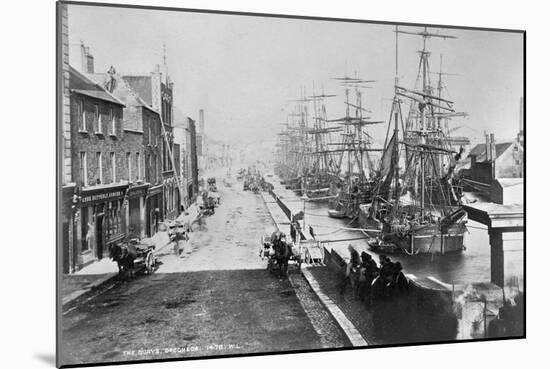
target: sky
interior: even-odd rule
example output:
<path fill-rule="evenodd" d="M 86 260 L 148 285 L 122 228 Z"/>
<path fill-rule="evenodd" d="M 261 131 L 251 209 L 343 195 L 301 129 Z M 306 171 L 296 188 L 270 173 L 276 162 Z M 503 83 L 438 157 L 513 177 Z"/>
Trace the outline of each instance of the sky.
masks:
<path fill-rule="evenodd" d="M 304 88 L 307 95 L 323 92 L 339 96 L 326 100 L 329 119 L 345 116 L 344 88 L 333 78 L 356 74 L 361 78 L 377 80 L 363 94 L 363 106 L 372 111 L 371 117 L 376 120 L 387 120 L 390 113 L 395 71 L 395 35 L 393 25 L 212 14 L 75 5 L 69 5 L 69 27 L 70 63 L 79 67 L 79 46 L 82 41 L 94 56 L 96 72 L 106 72 L 112 64 L 119 73 L 151 73 L 157 64 L 163 64 L 163 45 L 165 45 L 168 74 L 174 83 L 174 103 L 184 114 L 197 119 L 199 109 L 204 109 L 206 133 L 213 138 L 231 143 L 272 142 L 296 103 L 288 101 L 299 97 Z M 494 133 L 497 141 L 512 140 L 518 134 L 520 101 L 523 91 L 523 35 L 519 33 L 472 30 L 429 28 L 430 32 L 452 35 L 457 39 L 428 39 L 431 72 L 439 72 L 442 54 L 442 71 L 455 75 L 445 77 L 443 96 L 454 101 L 456 110 L 468 113 L 468 117 L 454 119 L 450 127 L 461 127 L 453 134 L 470 137 L 473 143 L 484 142 L 483 132 Z M 398 60 L 400 85 L 413 88 L 417 73 L 421 37 L 400 34 Z M 379 143 L 384 141 L 386 124 L 372 128 L 371 133 Z M 401 31 L 422 31 L 418 27 L 400 26 Z"/>

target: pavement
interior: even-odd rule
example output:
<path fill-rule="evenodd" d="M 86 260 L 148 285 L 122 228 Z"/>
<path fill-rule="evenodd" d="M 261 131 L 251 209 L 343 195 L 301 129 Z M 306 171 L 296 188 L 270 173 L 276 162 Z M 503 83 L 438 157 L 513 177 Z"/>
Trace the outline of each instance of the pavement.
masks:
<path fill-rule="evenodd" d="M 189 241 L 180 246 L 183 252 L 168 246 L 157 254 L 159 265 L 154 274 L 140 276 L 129 282 L 119 284 L 79 305 L 63 316 L 61 324 L 62 360 L 64 364 L 100 363 L 164 358 L 304 350 L 352 346 L 348 339 L 297 270 L 292 270 L 289 280 L 280 281 L 266 270 L 266 261 L 259 259 L 260 237 L 276 229 L 260 195 L 242 191 L 240 186 L 220 187 L 222 203 L 212 216 L 202 218 L 194 228 Z"/>

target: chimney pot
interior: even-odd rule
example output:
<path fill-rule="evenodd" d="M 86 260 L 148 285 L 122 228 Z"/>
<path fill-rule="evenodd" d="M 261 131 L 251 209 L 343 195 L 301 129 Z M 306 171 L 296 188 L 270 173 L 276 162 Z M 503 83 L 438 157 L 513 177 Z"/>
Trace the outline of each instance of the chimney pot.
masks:
<path fill-rule="evenodd" d="M 485 146 L 485 151 L 486 161 L 491 161 L 490 154 L 491 156 L 491 152 L 490 135 L 488 134 L 485 135 L 486 141 Z"/>

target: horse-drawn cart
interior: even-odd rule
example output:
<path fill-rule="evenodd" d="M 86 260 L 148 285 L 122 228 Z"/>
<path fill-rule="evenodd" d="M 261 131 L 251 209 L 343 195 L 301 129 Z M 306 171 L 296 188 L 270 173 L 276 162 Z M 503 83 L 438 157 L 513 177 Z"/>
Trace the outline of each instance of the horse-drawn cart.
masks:
<path fill-rule="evenodd" d="M 142 271 L 148 274 L 153 274 L 156 264 L 156 260 L 153 253 L 155 246 L 153 242 L 149 237 L 140 241 L 136 241 L 134 244 L 130 243 L 128 247 L 130 253 L 134 253 L 135 257 L 134 262 L 134 268 L 138 271 Z"/>
<path fill-rule="evenodd" d="M 286 242 L 286 236 L 283 232 L 277 231 L 272 234 L 262 236 L 260 242 L 260 256 L 262 260 L 267 259 L 267 268 L 270 272 L 275 273 L 277 272 L 286 274 L 288 264 L 291 263 L 299 270 L 303 259 L 300 251 L 293 242 Z"/>
<path fill-rule="evenodd" d="M 124 279 L 132 278 L 136 272 L 151 274 L 155 271 L 156 261 L 153 251 L 156 248 L 151 238 L 141 239 L 133 238 L 124 243 L 110 245 L 110 257 L 117 263 L 119 271 L 119 276 Z"/>

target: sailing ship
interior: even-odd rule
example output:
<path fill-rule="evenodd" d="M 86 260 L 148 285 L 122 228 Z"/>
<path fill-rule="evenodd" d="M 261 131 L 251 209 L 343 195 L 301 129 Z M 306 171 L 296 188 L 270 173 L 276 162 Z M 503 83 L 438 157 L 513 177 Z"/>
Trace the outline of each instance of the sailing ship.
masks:
<path fill-rule="evenodd" d="M 275 167 L 275 172 L 281 180 L 281 184 L 285 185 L 286 188 L 296 191 L 300 191 L 302 186 L 302 174 L 307 168 L 307 157 L 304 151 L 307 143 L 304 131 L 306 126 L 307 114 L 307 109 L 300 105 L 298 105 L 294 112 L 288 115 L 285 125 L 285 129 L 279 133 L 278 156 L 279 160 Z"/>
<path fill-rule="evenodd" d="M 334 154 L 327 150 L 327 146 L 330 141 L 330 135 L 341 131 L 342 127 L 328 127 L 326 109 L 324 99 L 336 96 L 323 93 L 307 97 L 304 90 L 301 98 L 289 101 L 297 103 L 294 112 L 288 115 L 284 130 L 280 133 L 279 148 L 279 161 L 275 169 L 276 173 L 281 177 L 286 188 L 294 191 L 300 196 L 305 195 L 309 201 L 324 201 L 330 199 L 333 183 L 338 177 L 338 171 Z M 308 106 L 309 102 L 313 102 L 313 124 L 310 124 L 310 116 Z"/>
<path fill-rule="evenodd" d="M 380 162 L 379 177 L 372 202 L 361 207 L 359 223 L 366 233 L 375 239 L 369 243 L 373 250 L 388 253 L 406 253 L 412 255 L 431 253 L 445 254 L 464 250 L 463 240 L 466 229 L 465 212 L 459 205 L 460 195 L 456 191 L 453 165 L 459 155 L 452 148 L 453 141 L 448 137 L 448 130 L 441 128 L 441 119 L 450 117 L 454 113 L 453 102 L 435 95 L 429 80 L 429 52 L 426 48 L 426 40 L 432 36 L 445 39 L 455 37 L 428 32 L 427 27 L 421 32 L 410 32 L 400 31 L 396 26 L 396 68 L 394 94 L 384 153 Z M 421 81 L 421 89 L 408 89 L 398 85 L 397 42 L 399 33 L 418 35 L 423 38 L 417 81 Z M 402 116 L 402 97 L 411 102 L 408 118 L 405 125 Z M 394 129 L 390 139 L 389 135 L 391 125 Z M 400 163 L 404 164 L 402 171 Z"/>
<path fill-rule="evenodd" d="M 326 98 L 334 97 L 337 95 L 325 94 L 323 90 L 322 94 L 309 96 L 313 104 L 314 113 L 313 120 L 313 128 L 305 127 L 304 132 L 311 138 L 310 143 L 310 149 L 308 153 L 310 157 L 310 165 L 304 174 L 303 187 L 300 195 L 304 195 L 311 201 L 328 201 L 334 194 L 334 185 L 338 180 L 339 169 L 333 153 L 327 148 L 330 143 L 330 135 L 342 131 L 342 127 L 329 127 L 327 124 L 327 117 L 326 106 L 324 102 Z"/>
<path fill-rule="evenodd" d="M 329 122 L 335 122 L 345 127 L 341 142 L 332 144 L 337 148 L 328 151 L 339 153 L 338 169 L 347 166 L 345 175 L 337 185 L 337 195 L 329 203 L 328 216 L 336 218 L 345 218 L 356 219 L 359 214 L 359 205 L 370 203 L 375 185 L 374 158 L 369 153 L 382 150 L 371 148 L 371 138 L 364 128 L 369 125 L 384 123 L 381 121 L 374 121 L 363 113 L 372 113 L 362 106 L 362 97 L 361 88 L 369 87 L 365 85 L 376 81 L 356 77 L 345 77 L 335 78 L 343 83 L 345 90 L 345 96 L 346 114 L 344 118 L 329 120 Z M 349 101 L 350 88 L 355 88 L 356 103 L 354 104 Z M 355 109 L 355 117 L 350 116 L 350 108 Z"/>

